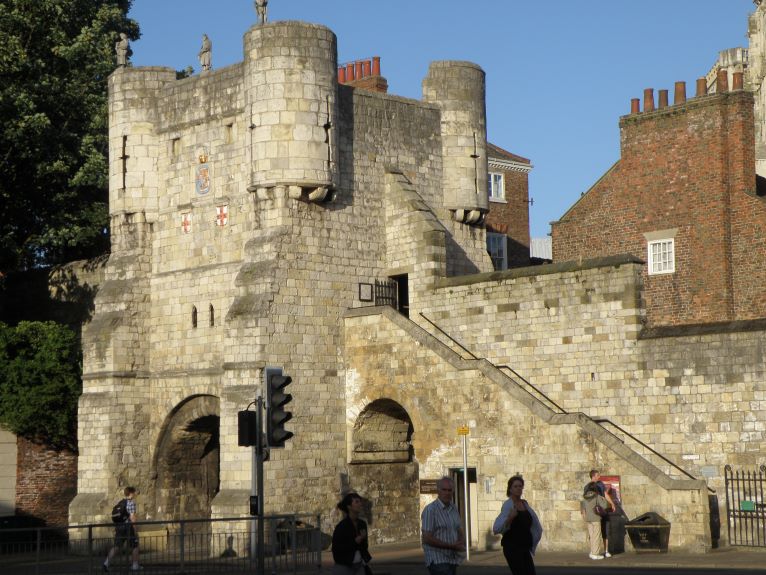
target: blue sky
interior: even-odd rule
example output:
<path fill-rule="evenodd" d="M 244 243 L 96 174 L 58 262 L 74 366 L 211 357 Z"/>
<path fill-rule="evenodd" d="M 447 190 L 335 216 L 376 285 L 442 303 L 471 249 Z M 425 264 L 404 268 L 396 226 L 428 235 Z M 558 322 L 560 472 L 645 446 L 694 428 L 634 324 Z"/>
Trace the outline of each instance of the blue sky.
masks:
<path fill-rule="evenodd" d="M 755 8 L 749 0 L 269 0 L 269 20 L 304 20 L 329 26 L 338 37 L 339 63 L 378 55 L 392 94 L 421 99 L 421 82 L 432 60 L 467 60 L 480 64 L 487 74 L 488 139 L 495 144 L 532 160 L 534 168 L 530 174 L 530 213 L 532 237 L 548 234 L 550 222 L 558 219 L 619 157 L 619 117 L 629 112 L 631 97 L 642 97 L 644 88 L 668 89 L 672 96 L 674 81 L 687 81 L 687 95 L 693 95 L 695 79 L 706 74 L 722 49 L 747 45 L 747 16 Z M 143 37 L 132 44 L 134 66 L 192 67 L 199 72 L 197 57 L 203 32 L 211 38 L 214 69 L 242 61 L 242 35 L 256 20 L 253 0 L 134 0 L 130 16 L 139 22 Z"/>

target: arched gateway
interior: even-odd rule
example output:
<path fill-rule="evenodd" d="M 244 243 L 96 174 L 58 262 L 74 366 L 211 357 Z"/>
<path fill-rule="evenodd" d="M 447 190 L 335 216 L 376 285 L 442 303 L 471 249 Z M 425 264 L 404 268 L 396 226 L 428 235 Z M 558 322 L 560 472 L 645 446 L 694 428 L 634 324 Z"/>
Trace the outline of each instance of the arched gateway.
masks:
<path fill-rule="evenodd" d="M 193 396 L 180 403 L 167 417 L 160 434 L 153 464 L 154 508 L 157 519 L 201 518 L 210 516 L 211 501 L 219 489 L 219 399 L 213 396 Z"/>
<path fill-rule="evenodd" d="M 355 423 L 352 435 L 352 451 L 349 472 L 350 485 L 365 498 L 376 502 L 374 508 L 368 510 L 371 543 L 378 543 L 416 539 L 419 535 L 419 488 L 418 465 L 413 456 L 412 440 L 413 426 L 409 415 L 401 405 L 391 399 L 378 399 L 366 406 L 359 415 Z"/>

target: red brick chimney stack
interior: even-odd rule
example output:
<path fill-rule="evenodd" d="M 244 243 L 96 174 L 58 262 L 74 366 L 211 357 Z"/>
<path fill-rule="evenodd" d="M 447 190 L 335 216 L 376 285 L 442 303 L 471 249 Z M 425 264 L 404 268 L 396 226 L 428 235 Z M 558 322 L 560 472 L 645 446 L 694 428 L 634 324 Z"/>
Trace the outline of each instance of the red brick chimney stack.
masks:
<path fill-rule="evenodd" d="M 387 93 L 388 86 L 385 78 L 381 76 L 380 67 L 380 57 L 376 56 L 374 57 L 349 63 L 339 66 L 338 73 L 338 79 L 339 83 L 354 87 L 383 93 Z"/>
<path fill-rule="evenodd" d="M 640 99 L 638 98 L 632 98 L 631 101 L 631 114 L 636 114 L 640 113 Z"/>
<path fill-rule="evenodd" d="M 675 83 L 674 98 L 674 105 L 682 104 L 686 102 L 686 83 L 683 81 L 678 81 Z"/>

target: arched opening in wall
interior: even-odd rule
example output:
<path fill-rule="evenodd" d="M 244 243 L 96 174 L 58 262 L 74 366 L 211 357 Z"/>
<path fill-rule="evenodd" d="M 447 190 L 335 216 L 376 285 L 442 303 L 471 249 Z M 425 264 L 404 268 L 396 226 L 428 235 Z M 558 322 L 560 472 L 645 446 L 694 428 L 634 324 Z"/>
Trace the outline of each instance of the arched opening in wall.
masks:
<path fill-rule="evenodd" d="M 182 402 L 168 415 L 161 431 L 153 465 L 155 519 L 159 520 L 187 518 L 210 518 L 211 503 L 219 488 L 219 399 L 213 396 L 193 396 Z"/>
<path fill-rule="evenodd" d="M 419 536 L 419 523 L 412 520 L 419 514 L 419 483 L 418 466 L 413 456 L 412 438 L 414 430 L 409 415 L 399 403 L 389 399 L 379 399 L 369 404 L 359 415 L 352 433 L 352 449 L 349 481 L 351 488 L 357 491 L 365 499 L 369 522 L 370 542 L 377 544 L 396 541 L 418 540 Z"/>
<path fill-rule="evenodd" d="M 197 309 L 196 306 L 192 306 L 192 312 L 191 316 L 192 322 L 192 327 L 195 328 L 197 327 L 198 315 Z"/>
<path fill-rule="evenodd" d="M 211 303 L 209 306 L 209 323 L 210 327 L 214 327 L 215 325 L 215 312 L 214 307 Z"/>

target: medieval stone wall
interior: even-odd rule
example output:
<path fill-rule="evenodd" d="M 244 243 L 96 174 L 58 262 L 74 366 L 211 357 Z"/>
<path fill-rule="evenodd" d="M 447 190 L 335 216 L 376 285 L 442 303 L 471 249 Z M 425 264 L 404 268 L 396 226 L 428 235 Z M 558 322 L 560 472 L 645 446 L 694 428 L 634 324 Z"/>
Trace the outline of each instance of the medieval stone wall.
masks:
<path fill-rule="evenodd" d="M 588 480 L 588 472 L 593 466 L 620 476 L 624 501 L 631 516 L 651 510 L 663 510 L 664 516 L 672 516 L 671 545 L 701 552 L 709 542 L 707 500 L 703 482 L 670 481 L 659 471 L 651 472 L 636 454 L 627 455 L 618 439 L 594 425 L 579 425 L 577 416 L 557 416 L 533 400 L 528 399 L 499 372 L 485 362 L 462 359 L 424 331 L 392 311 L 372 308 L 352 311 L 346 317 L 346 382 L 348 391 L 347 424 L 350 428 L 367 405 L 371 410 L 383 397 L 399 404 L 411 420 L 413 457 L 420 479 L 437 479 L 453 468 L 462 468 L 461 439 L 456 430 L 461 424 L 469 427 L 468 465 L 477 469 L 477 483 L 470 488 L 477 491 L 476 528 L 472 541 L 480 548 L 497 545 L 499 539 L 491 534 L 491 526 L 504 500 L 508 477 L 520 472 L 525 476 L 525 496 L 537 510 L 546 531 L 541 549 L 581 550 L 587 547 L 579 506 L 583 486 Z M 400 486 L 385 462 L 365 464 L 362 474 L 351 467 L 352 486 L 365 497 L 373 493 L 372 512 L 381 500 L 387 513 L 393 512 L 387 498 L 377 490 L 379 485 L 354 482 L 372 474 L 374 467 L 389 486 Z M 417 515 L 407 510 L 404 498 L 394 512 L 400 516 L 396 524 L 374 526 L 373 534 L 380 541 L 392 541 L 417 520 Z M 420 495 L 418 508 L 430 502 L 434 495 Z M 355 430 L 357 437 L 365 431 Z"/>
<path fill-rule="evenodd" d="M 544 266 L 442 281 L 424 314 L 478 357 L 485 357 L 495 365 L 508 365 L 568 412 L 583 412 L 595 418 L 607 418 L 627 430 L 695 476 L 707 478 L 714 489 L 723 492 L 723 465 L 753 466 L 760 463 L 761 444 L 766 437 L 766 379 L 760 353 L 763 326 L 757 322 L 726 324 L 701 328 L 643 329 L 641 297 L 641 263 L 617 258 L 610 260 Z M 652 458 L 653 463 L 674 476 L 679 473 Z"/>

